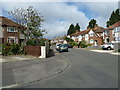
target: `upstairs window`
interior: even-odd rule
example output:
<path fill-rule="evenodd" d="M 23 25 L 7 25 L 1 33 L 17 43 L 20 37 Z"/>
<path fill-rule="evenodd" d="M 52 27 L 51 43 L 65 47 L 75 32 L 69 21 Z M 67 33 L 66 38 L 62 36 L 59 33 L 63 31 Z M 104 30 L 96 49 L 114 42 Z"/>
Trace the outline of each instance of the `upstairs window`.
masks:
<path fill-rule="evenodd" d="M 116 27 L 114 30 L 114 32 L 120 32 L 120 27 Z"/>
<path fill-rule="evenodd" d="M 90 33 L 90 37 L 93 37 L 95 35 L 91 34 Z"/>
<path fill-rule="evenodd" d="M 18 31 L 14 28 L 16 27 L 8 27 L 7 31 L 10 32 L 16 32 Z"/>

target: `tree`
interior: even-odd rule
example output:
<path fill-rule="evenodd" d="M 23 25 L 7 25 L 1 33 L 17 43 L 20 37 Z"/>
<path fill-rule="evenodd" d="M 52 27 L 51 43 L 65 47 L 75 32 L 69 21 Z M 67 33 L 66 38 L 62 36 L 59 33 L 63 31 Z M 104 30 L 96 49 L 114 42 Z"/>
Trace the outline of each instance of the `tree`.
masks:
<path fill-rule="evenodd" d="M 88 27 L 88 28 L 92 28 L 90 29 L 95 28 L 93 27 L 98 24 L 95 24 L 98 22 L 94 19 L 93 19 L 91 20 L 90 21 Z"/>
<path fill-rule="evenodd" d="M 72 24 L 71 24 L 68 30 L 67 35 L 72 35 L 70 34 L 75 33 L 74 29 L 74 25 Z"/>
<path fill-rule="evenodd" d="M 70 38 L 66 37 L 65 40 L 68 42 L 74 42 L 74 40 Z"/>
<path fill-rule="evenodd" d="M 80 27 L 78 23 L 77 23 L 74 29 L 76 33 L 77 30 L 80 31 Z"/>
<path fill-rule="evenodd" d="M 14 9 L 14 11 L 10 11 L 9 14 L 12 15 L 14 21 L 18 23 L 20 25 L 20 29 L 21 31 L 24 35 L 26 40 L 29 39 L 34 39 L 32 38 L 36 39 L 41 38 L 44 34 L 45 30 L 41 30 L 40 27 L 41 29 L 41 22 L 43 22 L 44 21 L 43 16 L 40 15 L 37 10 L 32 7 L 34 6 L 29 6 L 27 9 L 19 8 Z"/>
<path fill-rule="evenodd" d="M 112 11 L 112 12 L 109 19 L 106 23 L 107 25 L 105 26 L 110 27 L 108 26 L 112 25 L 117 22 L 120 21 L 120 13 L 119 9 L 114 10 L 116 11 Z"/>

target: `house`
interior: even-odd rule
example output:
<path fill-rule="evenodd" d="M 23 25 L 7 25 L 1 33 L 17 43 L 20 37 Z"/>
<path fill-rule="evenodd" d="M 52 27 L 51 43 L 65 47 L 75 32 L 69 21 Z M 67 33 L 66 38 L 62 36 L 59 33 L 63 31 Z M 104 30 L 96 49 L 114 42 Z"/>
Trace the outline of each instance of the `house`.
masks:
<path fill-rule="evenodd" d="M 8 42 L 9 43 L 15 43 L 20 44 L 22 40 L 23 42 L 24 38 L 23 36 L 19 31 L 19 29 L 20 25 L 9 19 L 5 17 L 0 16 L 0 44 Z"/>
<path fill-rule="evenodd" d="M 103 40 L 103 33 L 105 29 L 105 28 L 98 26 L 94 26 L 96 27 L 91 30 L 94 32 L 93 37 L 91 37 L 89 38 L 94 40 L 94 46 L 99 46 L 103 44 L 104 43 Z"/>
<path fill-rule="evenodd" d="M 94 46 L 99 46 L 103 44 L 103 36 L 104 28 L 102 27 L 100 27 L 96 25 L 94 29 L 87 28 L 89 29 L 76 33 L 72 34 L 71 37 L 75 42 L 86 41 L 87 44 L 92 44 Z"/>
<path fill-rule="evenodd" d="M 65 40 L 66 39 L 64 38 L 68 36 L 63 36 L 61 37 L 56 37 L 52 39 L 51 38 L 51 43 L 65 43 L 66 45 L 67 41 Z"/>
<path fill-rule="evenodd" d="M 103 37 L 104 42 L 107 43 L 116 43 L 120 42 L 120 21 L 119 21 L 114 24 L 105 29 L 103 33 L 104 36 Z"/>

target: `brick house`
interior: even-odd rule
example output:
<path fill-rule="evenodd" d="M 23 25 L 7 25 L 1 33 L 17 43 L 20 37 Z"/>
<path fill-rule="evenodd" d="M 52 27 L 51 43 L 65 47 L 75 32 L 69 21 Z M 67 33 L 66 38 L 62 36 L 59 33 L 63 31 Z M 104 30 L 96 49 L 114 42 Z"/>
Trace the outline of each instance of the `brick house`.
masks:
<path fill-rule="evenodd" d="M 105 29 L 103 33 L 103 39 L 105 43 L 116 43 L 120 42 L 120 21 L 119 21 L 114 24 Z"/>
<path fill-rule="evenodd" d="M 20 34 L 19 29 L 19 27 L 20 25 L 9 19 L 5 17 L 0 16 L 0 44 L 3 43 L 7 43 L 5 42 L 11 43 L 15 43 L 20 44 L 22 40 L 23 42 L 24 39 L 22 34 Z"/>
<path fill-rule="evenodd" d="M 92 44 L 94 46 L 99 46 L 103 44 L 103 36 L 104 28 L 103 27 L 95 26 L 95 28 L 93 29 L 89 29 L 89 28 L 86 30 L 76 33 L 72 34 L 71 37 L 75 42 L 86 41 L 87 44 Z"/>

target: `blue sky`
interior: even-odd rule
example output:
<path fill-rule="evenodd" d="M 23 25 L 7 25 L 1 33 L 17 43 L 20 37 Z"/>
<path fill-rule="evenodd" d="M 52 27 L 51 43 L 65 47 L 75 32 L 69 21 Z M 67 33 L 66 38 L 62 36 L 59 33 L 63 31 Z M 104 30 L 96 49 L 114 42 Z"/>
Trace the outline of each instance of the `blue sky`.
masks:
<path fill-rule="evenodd" d="M 106 22 L 110 16 L 111 12 L 119 7 L 117 2 L 20 2 L 2 2 L 2 13 L 0 13 L 0 15 L 10 18 L 9 14 L 7 12 L 14 9 L 15 8 L 26 8 L 31 5 L 32 6 L 40 12 L 43 16 L 45 20 L 45 21 L 42 28 L 45 28 L 46 32 L 49 32 L 44 37 L 48 38 L 52 38 L 54 37 L 66 35 L 68 29 L 70 24 L 72 24 L 76 25 L 76 23 L 80 23 L 79 24 L 81 28 L 81 31 L 86 29 L 86 28 L 88 24 L 91 19 L 96 19 L 98 25 L 104 27 L 106 26 Z"/>

